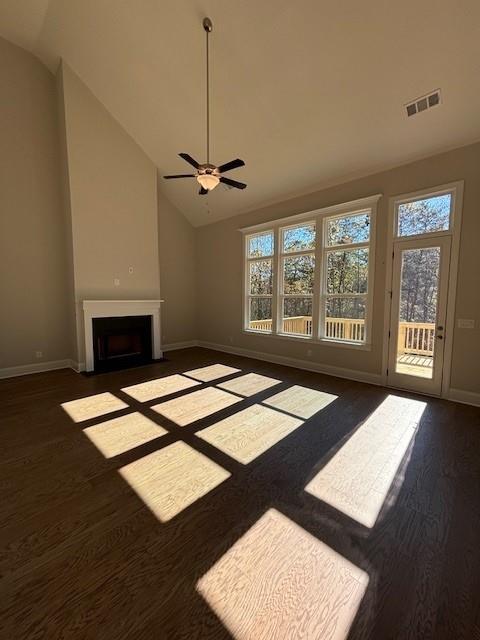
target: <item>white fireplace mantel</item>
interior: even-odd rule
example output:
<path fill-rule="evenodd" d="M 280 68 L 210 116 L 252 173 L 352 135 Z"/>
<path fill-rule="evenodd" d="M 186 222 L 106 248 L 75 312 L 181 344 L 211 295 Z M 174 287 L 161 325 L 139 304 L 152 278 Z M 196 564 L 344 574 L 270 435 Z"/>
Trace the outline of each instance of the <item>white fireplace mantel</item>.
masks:
<path fill-rule="evenodd" d="M 162 359 L 160 321 L 160 306 L 163 300 L 84 300 L 83 305 L 85 336 L 85 355 L 86 365 L 85 367 L 87 372 L 94 370 L 93 329 L 92 318 L 134 316 L 152 316 L 152 357 L 155 359 Z"/>

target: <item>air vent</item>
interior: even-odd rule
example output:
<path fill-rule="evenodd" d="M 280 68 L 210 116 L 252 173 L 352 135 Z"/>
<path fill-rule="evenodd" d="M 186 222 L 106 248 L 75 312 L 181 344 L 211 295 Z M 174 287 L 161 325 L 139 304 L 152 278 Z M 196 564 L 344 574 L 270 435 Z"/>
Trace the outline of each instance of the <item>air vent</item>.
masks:
<path fill-rule="evenodd" d="M 418 98 L 414 101 L 405 105 L 407 116 L 409 117 L 421 112 L 425 111 L 441 103 L 441 98 L 440 89 L 433 92 L 424 96 Z"/>

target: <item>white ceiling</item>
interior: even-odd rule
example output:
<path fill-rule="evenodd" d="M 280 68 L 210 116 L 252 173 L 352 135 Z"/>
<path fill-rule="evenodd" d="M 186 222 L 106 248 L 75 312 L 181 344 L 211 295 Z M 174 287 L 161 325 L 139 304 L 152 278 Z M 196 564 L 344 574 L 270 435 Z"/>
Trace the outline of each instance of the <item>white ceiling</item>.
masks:
<path fill-rule="evenodd" d="M 197 184 L 189 180 L 165 182 L 160 185 L 169 199 L 197 226 L 350 177 L 397 164 L 480 139 L 480 2 L 473 0 L 406 0 L 399 2 L 344 0 L 325 2 L 313 0 L 90 0 L 0 0 L 0 34 L 35 53 L 54 72 L 62 56 L 164 173 L 182 173 L 189 168 L 176 154 L 185 151 L 201 161 L 205 161 L 205 35 L 200 22 L 208 14 L 215 24 L 212 39 L 212 160 L 219 164 L 240 156 L 247 166 L 228 175 L 249 184 L 245 192 L 220 186 L 207 197 L 197 196 Z M 437 88 L 442 88 L 443 105 L 409 119 L 405 118 L 404 103 Z"/>

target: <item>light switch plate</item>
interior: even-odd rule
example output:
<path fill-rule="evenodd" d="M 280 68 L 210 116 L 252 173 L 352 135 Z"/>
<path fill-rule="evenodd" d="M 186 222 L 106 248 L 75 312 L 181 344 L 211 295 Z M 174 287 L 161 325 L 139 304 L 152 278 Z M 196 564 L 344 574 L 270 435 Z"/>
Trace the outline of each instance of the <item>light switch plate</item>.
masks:
<path fill-rule="evenodd" d="M 120 284 L 120 280 L 117 278 L 115 278 L 114 281 L 114 286 L 119 286 Z"/>
<path fill-rule="evenodd" d="M 474 329 L 475 325 L 475 321 L 472 319 L 459 319 L 458 318 L 457 323 L 458 328 L 467 329 Z"/>

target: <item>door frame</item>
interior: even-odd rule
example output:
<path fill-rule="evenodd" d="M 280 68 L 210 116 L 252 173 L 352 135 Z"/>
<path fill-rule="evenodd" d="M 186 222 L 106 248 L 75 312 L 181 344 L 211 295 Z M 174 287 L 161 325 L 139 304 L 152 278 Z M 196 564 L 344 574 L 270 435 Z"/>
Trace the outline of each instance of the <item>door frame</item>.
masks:
<path fill-rule="evenodd" d="M 438 397 L 440 396 L 444 370 L 443 365 L 445 352 L 443 334 L 445 329 L 448 294 L 451 247 L 451 234 L 426 238 L 401 240 L 395 244 L 393 265 L 397 267 L 393 269 L 392 289 L 394 293 L 392 297 L 389 354 L 388 362 L 389 372 L 387 381 L 391 387 Z M 406 251 L 430 249 L 435 247 L 440 247 L 440 257 L 438 275 L 438 288 L 435 323 L 432 378 L 425 378 L 398 372 L 396 370 L 400 313 L 400 302 L 402 283 L 402 253 Z M 441 331 L 442 338 L 438 338 L 438 331 Z"/>
<path fill-rule="evenodd" d="M 440 398 L 448 398 L 450 388 L 451 366 L 455 320 L 455 310 L 458 268 L 463 201 L 464 181 L 462 180 L 403 194 L 399 194 L 389 198 L 387 229 L 386 275 L 383 338 L 382 375 L 382 384 L 388 387 L 388 368 L 390 341 L 389 334 L 391 322 L 394 245 L 403 240 L 433 238 L 446 235 L 451 237 L 450 268 L 447 289 L 447 300 L 446 319 L 444 337 L 444 353 L 442 382 Z M 451 192 L 452 198 L 451 221 L 450 230 L 398 238 L 396 234 L 396 222 L 398 205 L 418 199 L 446 194 Z"/>

